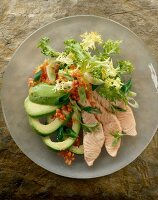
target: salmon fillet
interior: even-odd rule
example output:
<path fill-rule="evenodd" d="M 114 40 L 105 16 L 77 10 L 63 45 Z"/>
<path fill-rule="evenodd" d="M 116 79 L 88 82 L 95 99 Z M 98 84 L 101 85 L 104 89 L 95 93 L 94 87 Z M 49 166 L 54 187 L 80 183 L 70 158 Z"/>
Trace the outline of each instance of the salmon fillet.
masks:
<path fill-rule="evenodd" d="M 95 160 L 96 160 L 100 153 L 105 140 L 105 138 L 103 130 L 102 124 L 98 122 L 99 121 L 95 118 L 94 114 L 91 114 L 84 111 L 82 114 L 82 118 L 84 123 L 87 124 L 99 123 L 99 126 L 92 132 L 85 132 L 83 129 L 83 138 L 84 154 L 84 158 L 88 166 L 92 166 Z M 87 102 L 87 106 L 90 106 L 89 102 L 88 104 Z"/>
<path fill-rule="evenodd" d="M 93 91 L 93 97 L 95 98 L 95 102 L 96 101 L 102 106 L 109 111 L 110 111 L 110 105 L 109 101 L 102 97 L 95 91 Z"/>
<path fill-rule="evenodd" d="M 115 115 L 107 111 L 102 105 L 98 103 L 97 99 L 96 99 L 92 97 L 90 99 L 90 104 L 92 101 L 93 107 L 95 101 L 95 106 L 101 110 L 101 114 L 97 114 L 95 115 L 99 122 L 101 122 L 102 125 L 104 130 L 105 138 L 105 147 L 108 153 L 113 157 L 115 157 L 117 154 L 118 150 L 120 147 L 121 141 L 121 137 L 118 142 L 114 147 L 113 144 L 115 138 L 113 134 L 117 131 L 120 133 L 122 132 L 122 129 L 120 123 Z"/>
<path fill-rule="evenodd" d="M 116 105 L 124 109 L 125 111 L 126 109 L 126 112 L 122 112 L 116 111 L 116 113 L 115 114 L 119 121 L 121 125 L 123 131 L 128 135 L 133 136 L 137 135 L 136 126 L 136 124 L 132 109 L 131 110 L 130 106 L 126 105 L 122 102 L 118 102 L 114 105 Z M 110 104 L 105 98 L 101 97 L 98 93 L 94 91 L 93 94 L 94 97 L 96 101 L 100 104 L 106 109 L 110 111 Z M 113 102 L 112 104 L 114 104 Z"/>
<path fill-rule="evenodd" d="M 122 108 L 126 110 L 126 112 L 121 112 L 117 111 L 116 114 L 117 117 L 120 122 L 122 128 L 124 132 L 128 135 L 132 136 L 136 136 L 137 134 L 136 128 L 136 124 L 132 109 L 131 110 L 130 106 L 126 105 L 122 102 L 119 102 L 117 105 Z"/>

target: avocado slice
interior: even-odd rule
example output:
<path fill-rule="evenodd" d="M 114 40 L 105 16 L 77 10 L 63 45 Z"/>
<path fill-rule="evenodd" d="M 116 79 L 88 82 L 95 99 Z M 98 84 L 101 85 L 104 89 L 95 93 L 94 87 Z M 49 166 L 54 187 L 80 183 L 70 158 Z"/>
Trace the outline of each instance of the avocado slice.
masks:
<path fill-rule="evenodd" d="M 46 66 L 46 69 L 47 75 L 50 81 L 52 81 L 52 83 L 54 83 L 56 79 L 56 75 L 54 69 L 54 63 L 49 62 L 51 63 L 50 64 Z"/>
<path fill-rule="evenodd" d="M 74 138 L 68 137 L 68 138 L 61 142 L 53 142 L 50 138 L 49 136 L 47 137 L 42 138 L 43 142 L 49 147 L 54 150 L 58 150 L 59 151 L 64 150 L 70 147 L 74 142 Z"/>
<path fill-rule="evenodd" d="M 68 94 L 68 93 L 62 90 L 63 91 L 57 91 L 54 89 L 54 85 L 50 85 L 45 83 L 41 83 L 35 86 L 30 88 L 29 91 L 29 97 L 30 101 L 31 101 L 38 104 L 51 105 L 55 105 L 60 103 L 60 99 L 67 94 Z"/>
<path fill-rule="evenodd" d="M 50 123 L 46 125 L 45 125 L 41 123 L 40 124 L 39 118 L 33 118 L 29 116 L 29 123 L 37 132 L 38 133 L 43 136 L 47 136 L 54 132 L 55 131 L 62 125 L 68 121 L 71 115 L 71 113 L 69 113 L 68 115 L 67 113 L 66 120 L 61 120 L 58 118 L 57 118 Z"/>
<path fill-rule="evenodd" d="M 83 145 L 77 146 L 72 145 L 69 149 L 70 151 L 76 154 L 80 155 L 84 154 L 84 150 Z"/>
<path fill-rule="evenodd" d="M 76 138 L 73 138 L 69 137 L 63 141 L 61 142 L 53 142 L 48 135 L 47 137 L 43 137 L 42 139 L 45 144 L 49 147 L 54 150 L 59 150 L 59 151 L 67 149 L 75 142 Z M 81 114 L 80 113 L 76 111 L 76 112 L 73 113 L 72 118 L 73 122 L 72 126 L 72 130 L 76 132 L 78 134 L 79 134 L 80 128 L 80 123 L 79 121 L 81 117 Z"/>
<path fill-rule="evenodd" d="M 40 116 L 49 114 L 55 112 L 57 108 L 58 109 L 60 107 L 59 105 L 57 106 L 58 105 L 54 106 L 37 104 L 30 101 L 29 97 L 26 97 L 25 101 L 24 102 L 24 107 L 28 115 L 30 115 L 32 117 L 40 117 Z"/>

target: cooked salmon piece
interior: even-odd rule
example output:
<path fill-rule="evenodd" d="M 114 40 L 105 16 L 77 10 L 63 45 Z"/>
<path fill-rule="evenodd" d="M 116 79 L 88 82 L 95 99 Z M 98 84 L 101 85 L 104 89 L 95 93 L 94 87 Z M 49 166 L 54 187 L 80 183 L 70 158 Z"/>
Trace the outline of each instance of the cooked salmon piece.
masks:
<path fill-rule="evenodd" d="M 99 95 L 96 91 L 93 91 L 93 97 L 95 98 L 95 102 L 96 101 L 102 106 L 109 111 L 110 111 L 110 102 L 104 98 Z"/>
<path fill-rule="evenodd" d="M 116 156 L 121 144 L 121 137 L 119 140 L 116 145 L 113 145 L 114 140 L 114 136 L 110 134 L 107 134 L 105 142 L 105 146 L 107 151 L 110 156 L 115 157 Z"/>
<path fill-rule="evenodd" d="M 122 102 L 118 102 L 115 105 L 113 101 L 111 104 L 118 106 L 124 109 L 125 110 L 127 111 L 125 112 L 116 111 L 115 114 L 119 121 L 121 125 L 123 131 L 128 135 L 133 136 L 137 135 L 136 126 L 136 124 L 132 109 L 131 110 L 130 106 L 124 104 L 126 103 Z M 106 109 L 110 111 L 110 103 L 109 101 L 102 97 L 95 91 L 94 90 L 93 95 L 96 101 L 100 104 Z"/>
<path fill-rule="evenodd" d="M 130 106 L 126 105 L 122 102 L 118 102 L 120 103 L 117 103 L 117 107 L 118 106 L 124 109 L 125 110 L 127 111 L 125 112 L 121 112 L 117 111 L 116 114 L 117 117 L 121 125 L 123 131 L 128 135 L 132 136 L 136 136 L 137 134 L 136 128 L 136 124 L 132 109 L 131 110 Z"/>
<path fill-rule="evenodd" d="M 115 115 L 109 112 L 100 104 L 98 102 L 95 98 L 91 97 L 90 99 L 90 103 L 93 102 L 93 107 L 95 101 L 95 106 L 101 110 L 101 114 L 97 114 L 95 115 L 99 122 L 101 122 L 102 125 L 104 130 L 105 138 L 105 147 L 107 151 L 109 154 L 110 155 L 114 157 L 117 155 L 118 150 L 120 146 L 121 141 L 121 137 L 118 142 L 114 147 L 113 143 L 115 139 L 114 135 L 116 132 L 121 133 L 122 131 L 122 129 L 120 123 Z"/>
<path fill-rule="evenodd" d="M 102 124 L 98 122 L 99 121 L 95 118 L 94 114 L 91 114 L 84 111 L 82 114 L 83 123 L 88 124 L 98 123 L 98 127 L 92 132 L 87 132 L 83 130 L 83 138 L 84 154 L 84 158 L 88 166 L 92 166 L 95 160 L 96 160 L 100 153 L 105 140 L 105 138 L 103 130 Z M 86 106 L 90 106 L 90 103 L 89 105 Z"/>

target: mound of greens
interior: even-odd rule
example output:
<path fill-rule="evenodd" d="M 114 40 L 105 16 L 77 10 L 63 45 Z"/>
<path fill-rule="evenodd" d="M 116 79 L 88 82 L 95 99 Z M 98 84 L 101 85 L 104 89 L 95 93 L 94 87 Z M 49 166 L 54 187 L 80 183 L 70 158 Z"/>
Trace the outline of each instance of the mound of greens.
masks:
<path fill-rule="evenodd" d="M 46 37 L 42 38 L 39 43 L 38 46 L 43 54 L 52 58 L 60 64 L 60 73 L 64 73 L 69 76 L 71 69 L 69 69 L 69 65 L 75 65 L 80 70 L 82 74 L 85 79 L 92 84 L 92 88 L 96 90 L 100 95 L 110 101 L 124 101 L 126 104 L 130 98 L 136 94 L 130 91 L 132 84 L 131 77 L 127 82 L 123 81 L 122 75 L 126 74 L 130 74 L 134 69 L 134 68 L 130 61 L 122 60 L 116 61 L 114 65 L 112 59 L 115 55 L 120 53 L 120 47 L 121 41 L 116 40 L 116 41 L 111 40 L 103 41 L 101 37 L 98 33 L 94 32 L 88 33 L 87 32 L 81 35 L 81 42 L 74 39 L 69 39 L 64 42 L 64 51 L 60 53 L 56 51 L 51 47 L 50 43 L 50 39 Z M 69 78 L 71 79 L 71 75 Z"/>

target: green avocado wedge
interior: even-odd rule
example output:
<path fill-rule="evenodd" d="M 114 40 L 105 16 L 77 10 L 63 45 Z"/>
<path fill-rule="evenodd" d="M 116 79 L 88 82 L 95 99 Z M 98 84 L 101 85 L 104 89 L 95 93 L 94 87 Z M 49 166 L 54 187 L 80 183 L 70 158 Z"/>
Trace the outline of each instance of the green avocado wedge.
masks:
<path fill-rule="evenodd" d="M 29 97 L 30 101 L 31 101 L 38 104 L 51 105 L 56 105 L 60 103 L 60 99 L 68 93 L 62 90 L 63 91 L 57 91 L 54 89 L 54 85 L 50 85 L 45 83 L 41 83 L 35 86 L 30 88 L 29 91 Z"/>
<path fill-rule="evenodd" d="M 68 148 L 73 144 L 74 140 L 74 138 L 69 137 L 63 141 L 61 142 L 53 142 L 50 138 L 49 136 L 47 137 L 42 138 L 43 142 L 49 147 L 54 150 L 58 150 L 59 151 L 64 150 Z"/>
<path fill-rule="evenodd" d="M 69 149 L 70 151 L 74 153 L 79 155 L 83 155 L 84 154 L 84 150 L 83 145 L 77 146 L 72 145 Z"/>
<path fill-rule="evenodd" d="M 50 148 L 54 150 L 58 150 L 59 151 L 67 149 L 72 146 L 76 139 L 76 138 L 69 137 L 64 140 L 65 141 L 59 142 L 53 142 L 48 135 L 47 137 L 43 137 L 42 139 L 45 144 Z M 77 133 L 78 136 L 80 129 L 80 123 L 79 121 L 81 117 L 81 114 L 78 112 L 74 112 L 72 116 L 72 120 L 73 122 L 72 126 L 72 130 Z"/>
<path fill-rule="evenodd" d="M 55 112 L 60 106 L 56 106 L 58 105 L 54 106 L 37 104 L 30 101 L 29 97 L 27 97 L 24 102 L 24 107 L 28 115 L 32 117 L 41 117 L 41 116 L 50 114 Z"/>
<path fill-rule="evenodd" d="M 52 81 L 52 83 L 54 83 L 56 78 L 56 75 L 54 69 L 54 63 L 52 62 L 51 61 L 47 67 L 46 65 L 46 69 L 47 75 L 50 81 Z"/>
<path fill-rule="evenodd" d="M 70 112 L 68 115 L 67 113 L 66 120 L 61 120 L 58 118 L 57 118 L 50 123 L 46 125 L 45 125 L 41 123 L 40 124 L 39 118 L 33 118 L 29 116 L 29 123 L 33 129 L 34 129 L 38 132 L 37 133 L 43 136 L 47 136 L 54 132 L 55 131 L 61 126 L 66 123 L 69 119 L 71 115 Z"/>

